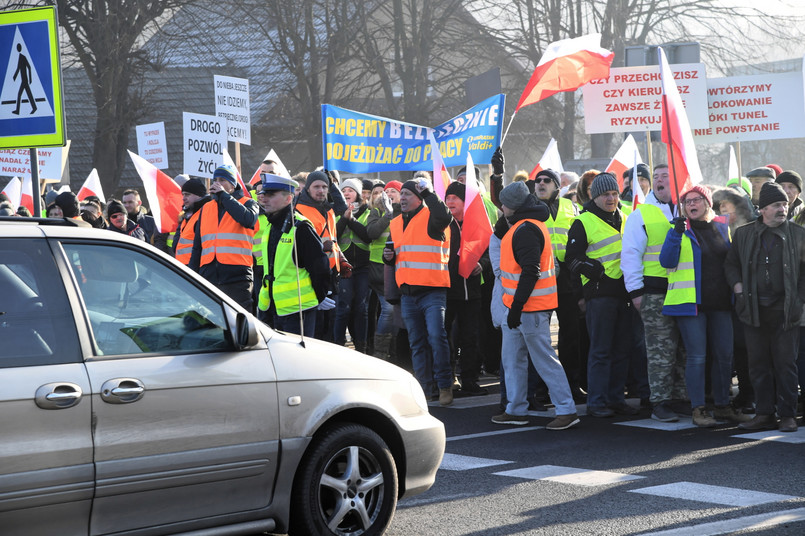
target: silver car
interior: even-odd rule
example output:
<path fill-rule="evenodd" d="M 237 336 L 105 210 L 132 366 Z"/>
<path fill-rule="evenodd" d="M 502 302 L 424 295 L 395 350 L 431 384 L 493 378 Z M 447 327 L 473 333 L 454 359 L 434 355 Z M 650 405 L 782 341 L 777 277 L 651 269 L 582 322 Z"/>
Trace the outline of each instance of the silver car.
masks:
<path fill-rule="evenodd" d="M 265 531 L 298 534 L 382 534 L 389 525 L 399 498 L 423 492 L 432 485 L 445 448 L 444 425 L 429 414 L 424 393 L 411 375 L 397 367 L 338 346 L 272 331 L 210 284 L 158 250 L 118 233 L 5 217 L 0 222 L 0 506 L 0 532 L 4 535 L 83 535 L 240 534 Z"/>

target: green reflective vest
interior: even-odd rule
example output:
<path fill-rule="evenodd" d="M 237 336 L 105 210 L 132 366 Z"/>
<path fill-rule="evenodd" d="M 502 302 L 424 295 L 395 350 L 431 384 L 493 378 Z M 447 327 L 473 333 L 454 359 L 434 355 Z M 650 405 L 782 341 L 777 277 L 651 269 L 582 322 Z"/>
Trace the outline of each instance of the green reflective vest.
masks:
<path fill-rule="evenodd" d="M 380 236 L 369 244 L 370 258 L 370 262 L 383 264 L 383 259 L 382 257 L 385 244 L 389 240 L 390 234 L 390 226 L 387 226 L 386 228 Z M 375 208 L 376 209 L 371 209 L 378 212 L 378 214 L 382 216 L 380 210 Z"/>
<path fill-rule="evenodd" d="M 676 268 L 667 270 L 668 284 L 668 288 L 664 302 L 664 306 L 684 304 L 697 304 L 695 273 L 694 258 L 691 239 L 687 235 L 683 234 L 680 247 L 679 261 Z"/>
<path fill-rule="evenodd" d="M 341 251 L 344 252 L 353 244 L 360 249 L 367 251 L 370 249 L 370 245 L 366 243 L 362 240 L 347 226 L 338 238 L 338 244 Z M 362 215 L 356 219 L 357 221 L 365 226 L 367 221 L 370 210 L 368 209 L 363 211 Z M 343 216 L 339 216 L 336 221 L 337 221 Z"/>
<path fill-rule="evenodd" d="M 660 208 L 654 205 L 646 204 L 639 204 L 636 210 L 640 211 L 647 237 L 646 248 L 642 258 L 643 270 L 643 275 L 648 276 L 666 278 L 667 274 L 666 269 L 662 267 L 659 261 L 660 253 L 667 234 L 672 227 L 671 223 L 667 219 Z"/>
<path fill-rule="evenodd" d="M 633 212 L 633 209 L 632 202 L 628 201 L 621 200 L 621 211 L 627 216 Z"/>
<path fill-rule="evenodd" d="M 297 268 L 293 260 L 295 256 L 294 245 L 296 224 L 290 231 L 281 235 L 274 257 L 273 271 L 266 265 L 266 277 L 273 274 L 274 280 L 270 282 L 265 278 L 258 297 L 258 308 L 263 311 L 268 311 L 273 296 L 277 316 L 284 316 L 316 307 L 319 303 L 307 270 L 303 268 Z M 262 259 L 269 260 L 268 249 L 268 238 L 271 226 L 266 220 L 264 239 L 262 243 Z M 310 224 L 309 220 L 295 212 L 296 223 L 303 222 Z"/>
<path fill-rule="evenodd" d="M 577 218 L 582 221 L 587 236 L 588 244 L 586 252 L 588 258 L 598 260 L 604 268 L 606 275 L 613 279 L 619 279 L 622 275 L 620 260 L 620 256 L 622 248 L 622 235 L 626 217 L 621 211 L 621 227 L 619 232 L 598 217 L 590 212 L 582 212 Z M 585 285 L 590 281 L 586 276 L 581 275 L 582 284 Z"/>
<path fill-rule="evenodd" d="M 549 233 L 555 259 L 564 263 L 567 241 L 567 235 L 571 225 L 577 214 L 574 204 L 568 199 L 560 197 L 559 202 L 558 210 L 555 218 L 551 217 L 545 223 Z"/>
<path fill-rule="evenodd" d="M 252 252 L 256 265 L 265 268 L 262 244 L 264 239 L 267 235 L 266 231 L 269 226 L 266 214 L 261 213 L 258 217 L 258 223 L 255 229 L 255 233 L 252 238 Z"/>

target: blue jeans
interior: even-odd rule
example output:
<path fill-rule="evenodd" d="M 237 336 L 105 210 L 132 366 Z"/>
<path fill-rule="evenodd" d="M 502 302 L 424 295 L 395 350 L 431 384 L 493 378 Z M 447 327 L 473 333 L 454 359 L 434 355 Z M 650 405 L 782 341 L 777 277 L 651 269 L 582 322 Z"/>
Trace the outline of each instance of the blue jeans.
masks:
<path fill-rule="evenodd" d="M 385 297 L 381 294 L 377 294 L 377 297 L 380 304 L 381 311 L 376 324 L 375 334 L 393 334 L 396 330 L 394 324 L 394 315 L 393 310 L 394 306 L 386 301 Z"/>
<path fill-rule="evenodd" d="M 435 380 L 439 389 L 451 388 L 453 381 L 450 363 L 450 351 L 444 321 L 446 306 L 446 288 L 436 288 L 414 295 L 401 295 L 402 318 L 408 333 L 414 375 L 420 383 L 426 393 L 430 393 L 429 386 Z"/>
<path fill-rule="evenodd" d="M 609 405 L 624 404 L 624 390 L 627 377 L 632 345 L 634 338 L 631 328 L 631 313 L 625 298 L 603 297 L 595 297 L 586 302 L 586 320 L 590 342 L 588 358 L 588 408 L 600 409 Z"/>
<path fill-rule="evenodd" d="M 367 337 L 368 315 L 369 277 L 368 266 L 354 269 L 351 278 L 340 278 L 339 295 L 334 324 L 334 343 L 344 346 L 346 339 L 346 329 L 350 322 L 350 313 L 353 312 L 353 324 L 354 332 L 350 330 L 354 342 L 360 342 L 365 344 Z"/>
<path fill-rule="evenodd" d="M 544 312 L 522 312 L 521 325 L 512 330 L 506 324 L 502 325 L 503 336 L 501 353 L 502 367 L 505 371 L 506 379 L 506 394 L 508 401 L 506 412 L 511 415 L 526 415 L 528 407 L 528 361 L 530 357 L 535 369 L 548 387 L 551 400 L 555 407 L 556 415 L 576 414 L 576 408 L 564 370 L 551 344 L 550 321 L 550 311 Z"/>
<path fill-rule="evenodd" d="M 725 406 L 730 403 L 729 392 L 732 376 L 733 345 L 732 322 L 730 311 L 700 311 L 697 316 L 680 316 L 675 318 L 687 352 L 685 375 L 687 391 L 693 408 L 705 406 L 705 379 L 706 357 L 709 352 L 712 357 L 711 386 L 714 401 L 717 406 Z"/>
<path fill-rule="evenodd" d="M 288 333 L 300 335 L 300 322 L 298 313 L 291 314 L 282 316 L 274 315 L 274 329 Z M 317 313 L 317 308 L 312 308 L 307 310 L 303 311 L 302 315 L 304 327 L 304 333 L 305 337 L 313 338 L 315 333 Z"/>

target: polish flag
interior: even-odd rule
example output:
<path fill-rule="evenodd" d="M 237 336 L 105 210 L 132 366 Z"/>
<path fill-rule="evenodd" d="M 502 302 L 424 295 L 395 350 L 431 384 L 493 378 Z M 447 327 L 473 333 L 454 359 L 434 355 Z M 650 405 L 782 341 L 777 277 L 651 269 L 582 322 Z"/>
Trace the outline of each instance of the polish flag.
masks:
<path fill-rule="evenodd" d="M 552 138 L 541 159 L 529 175 L 529 180 L 534 180 L 540 171 L 546 169 L 550 169 L 559 173 L 564 172 L 564 171 L 556 140 Z"/>
<path fill-rule="evenodd" d="M 662 48 L 658 46 L 658 55 L 662 88 L 662 141 L 667 144 L 669 171 L 674 186 L 671 190 L 672 201 L 676 203 L 681 196 L 692 186 L 701 183 L 703 179 L 689 122 L 673 76 Z"/>
<path fill-rule="evenodd" d="M 557 41 L 547 46 L 516 107 L 515 112 L 525 106 L 532 104 L 559 92 L 573 91 L 590 81 L 608 77 L 614 53 L 600 47 L 601 34 L 595 33 L 576 38 Z"/>
<path fill-rule="evenodd" d="M 474 164 L 469 150 L 467 154 L 464 213 L 461 229 L 461 241 L 459 251 L 459 259 L 458 272 L 461 277 L 468 278 L 477 265 L 479 260 L 487 249 L 493 229 L 480 193 L 475 175 Z"/>
<path fill-rule="evenodd" d="M 619 190 L 623 192 L 623 174 L 626 170 L 634 168 L 639 163 L 643 163 L 639 156 L 638 148 L 633 136 L 629 134 L 610 162 L 605 171 L 614 174 L 618 182 Z"/>
<path fill-rule="evenodd" d="M 223 164 L 232 166 L 236 170 L 237 174 L 236 178 L 239 185 L 243 191 L 245 195 L 248 195 L 249 190 L 246 187 L 245 183 L 244 183 L 239 170 L 234 161 L 229 154 L 227 149 L 224 147 L 223 154 Z"/>
<path fill-rule="evenodd" d="M 632 187 L 632 208 L 635 209 L 640 204 L 645 202 L 645 194 L 643 193 L 637 173 L 637 163 L 641 163 L 639 154 L 635 145 L 635 148 L 633 157 L 635 163 L 632 167 L 631 181 Z"/>
<path fill-rule="evenodd" d="M 281 161 L 275 151 L 271 149 L 261 162 L 268 160 L 274 161 L 276 164 L 275 174 L 287 178 L 291 178 L 290 173 Z M 260 174 L 260 166 L 256 169 L 249 182 L 250 185 L 254 185 L 261 181 Z"/>
<path fill-rule="evenodd" d="M 78 200 L 81 201 L 90 196 L 96 196 L 100 199 L 102 203 L 106 203 L 105 197 L 103 193 L 101 183 L 97 171 L 94 167 L 82 186 L 77 195 Z"/>
<path fill-rule="evenodd" d="M 9 199 L 9 201 L 12 205 L 15 211 L 20 205 L 22 190 L 22 184 L 19 178 L 15 176 L 9 181 L 2 191 Z"/>
<path fill-rule="evenodd" d="M 431 152 L 433 164 L 433 181 L 434 191 L 440 199 L 444 200 L 446 190 L 451 181 L 451 177 L 447 171 L 437 143 L 436 142 L 432 130 L 428 130 L 428 135 L 431 148 Z M 469 178 L 469 167 L 466 174 Z M 474 177 L 474 168 L 473 175 Z"/>
<path fill-rule="evenodd" d="M 34 214 L 33 195 L 32 180 L 30 176 L 23 179 L 22 184 L 19 206 L 23 206 L 27 208 L 31 213 L 33 217 L 38 217 L 38 214 Z"/>
<path fill-rule="evenodd" d="M 142 181 L 149 204 L 151 213 L 154 217 L 157 229 L 162 233 L 175 231 L 178 225 L 178 215 L 182 211 L 183 201 L 180 187 L 174 180 L 145 159 L 134 153 L 127 151 Z"/>
<path fill-rule="evenodd" d="M 727 180 L 736 179 L 740 180 L 740 176 L 739 167 L 733 145 L 729 145 L 730 150 L 728 168 L 728 176 Z"/>

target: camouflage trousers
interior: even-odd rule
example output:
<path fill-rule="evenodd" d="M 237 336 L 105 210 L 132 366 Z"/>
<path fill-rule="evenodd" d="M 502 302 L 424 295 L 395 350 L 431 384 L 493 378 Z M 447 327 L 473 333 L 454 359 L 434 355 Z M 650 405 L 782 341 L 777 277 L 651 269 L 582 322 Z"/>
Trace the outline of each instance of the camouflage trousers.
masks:
<path fill-rule="evenodd" d="M 675 399 L 687 399 L 685 383 L 685 354 L 679 331 L 673 317 L 663 315 L 662 310 L 665 294 L 643 294 L 640 312 L 644 326 L 646 343 L 648 379 L 651 392 L 650 400 L 653 405 Z"/>

